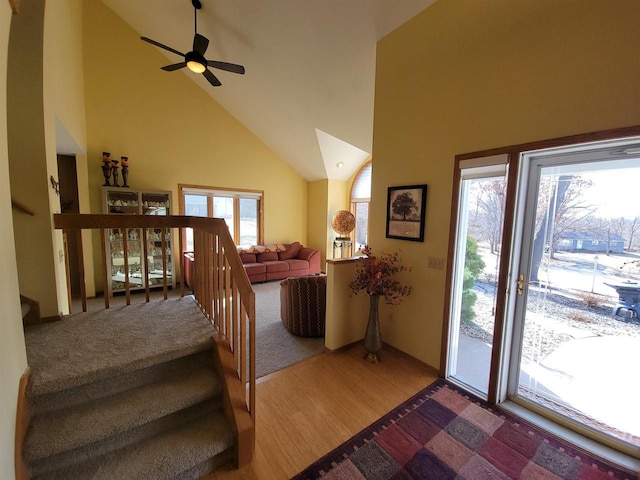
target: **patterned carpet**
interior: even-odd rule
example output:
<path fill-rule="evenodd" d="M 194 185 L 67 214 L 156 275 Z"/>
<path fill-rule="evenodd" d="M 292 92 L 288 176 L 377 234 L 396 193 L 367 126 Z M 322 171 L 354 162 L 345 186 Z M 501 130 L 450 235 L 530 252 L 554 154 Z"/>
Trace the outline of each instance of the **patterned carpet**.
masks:
<path fill-rule="evenodd" d="M 420 479 L 440 480 L 451 479 L 483 480 L 500 479 L 568 479 L 587 480 L 638 479 L 638 473 L 625 472 L 550 436 L 538 429 L 496 409 L 441 379 L 436 382 L 307 468 L 292 479 L 356 480 L 369 479 L 383 480 Z"/>

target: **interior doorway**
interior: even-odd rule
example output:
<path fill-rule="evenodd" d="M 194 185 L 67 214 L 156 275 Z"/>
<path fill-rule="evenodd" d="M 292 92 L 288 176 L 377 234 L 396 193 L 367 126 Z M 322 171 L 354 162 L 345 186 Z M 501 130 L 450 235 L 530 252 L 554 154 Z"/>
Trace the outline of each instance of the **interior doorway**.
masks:
<path fill-rule="evenodd" d="M 60 209 L 60 213 L 80 213 L 79 204 L 76 160 L 76 156 L 57 154 Z M 78 256 L 79 248 L 76 235 L 71 235 L 66 240 L 67 244 L 68 266 L 68 275 L 72 298 L 81 295 L 80 276 L 80 261 Z"/>

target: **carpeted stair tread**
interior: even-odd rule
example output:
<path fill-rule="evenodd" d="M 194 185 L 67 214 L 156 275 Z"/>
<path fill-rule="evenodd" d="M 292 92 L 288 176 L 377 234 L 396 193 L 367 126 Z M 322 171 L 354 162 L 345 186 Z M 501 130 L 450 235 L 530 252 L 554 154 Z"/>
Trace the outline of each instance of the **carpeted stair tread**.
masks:
<path fill-rule="evenodd" d="M 210 348 L 212 328 L 191 297 L 179 297 L 162 301 L 145 303 L 71 315 L 58 322 L 29 326 L 25 328 L 28 362 L 32 371 L 29 386 L 29 395 L 33 396 L 58 391 L 125 373 L 199 352 Z"/>
<path fill-rule="evenodd" d="M 38 415 L 53 411 L 76 406 L 86 402 L 104 398 L 151 383 L 157 382 L 172 376 L 181 374 L 201 366 L 213 364 L 212 351 L 210 349 L 198 353 L 141 369 L 63 390 L 29 397 L 32 414 Z"/>
<path fill-rule="evenodd" d="M 164 432 L 188 423 L 205 415 L 210 415 L 221 409 L 221 397 L 219 396 L 212 400 L 209 400 L 160 418 L 152 422 L 140 426 L 126 432 L 114 435 L 109 438 L 38 460 L 29 463 L 29 467 L 32 477 L 51 473 L 59 469 L 67 468 L 77 464 L 89 461 L 98 457 L 143 441 Z"/>
<path fill-rule="evenodd" d="M 221 384 L 211 365 L 205 365 L 186 375 L 180 375 L 167 380 L 143 386 L 124 393 L 90 402 L 71 408 L 33 417 L 24 446 L 25 458 L 30 461 L 42 458 L 86 445 L 150 422 L 218 395 L 221 390 Z"/>
<path fill-rule="evenodd" d="M 137 444 L 54 473 L 33 477 L 33 480 L 110 480 L 117 479 L 158 480 L 180 478 L 185 478 L 182 474 L 191 470 L 209 459 L 225 452 L 235 444 L 232 430 L 221 412 L 216 412 L 197 419 L 189 423 Z"/>

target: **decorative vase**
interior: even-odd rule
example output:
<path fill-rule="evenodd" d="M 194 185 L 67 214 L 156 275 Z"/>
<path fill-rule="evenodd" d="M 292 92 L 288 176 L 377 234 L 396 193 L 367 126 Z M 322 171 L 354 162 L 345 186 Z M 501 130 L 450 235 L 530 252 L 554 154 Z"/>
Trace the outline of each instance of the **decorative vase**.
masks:
<path fill-rule="evenodd" d="M 382 348 L 382 341 L 379 323 L 379 318 L 378 309 L 380 297 L 379 295 L 370 295 L 370 306 L 369 317 L 364 341 L 364 345 L 367 352 L 365 356 L 365 360 L 372 363 L 378 363 L 380 360 L 378 353 Z"/>
<path fill-rule="evenodd" d="M 128 157 L 125 156 L 121 156 L 121 171 L 122 175 L 123 183 L 122 187 L 129 188 L 128 181 Z"/>
<path fill-rule="evenodd" d="M 113 160 L 111 164 L 111 171 L 113 179 L 113 186 L 117 187 L 121 187 L 120 186 L 118 182 L 118 163 L 120 163 L 116 160 Z"/>
<path fill-rule="evenodd" d="M 105 179 L 105 184 L 104 182 L 103 186 L 109 186 L 111 185 L 110 181 L 111 173 L 111 168 L 109 163 L 103 163 L 102 167 L 103 175 Z"/>

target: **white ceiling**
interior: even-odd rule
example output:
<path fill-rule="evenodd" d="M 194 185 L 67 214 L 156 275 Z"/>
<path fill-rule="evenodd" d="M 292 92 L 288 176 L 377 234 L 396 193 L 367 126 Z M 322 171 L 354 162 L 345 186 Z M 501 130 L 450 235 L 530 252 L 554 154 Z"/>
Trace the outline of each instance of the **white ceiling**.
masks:
<path fill-rule="evenodd" d="M 220 104 L 310 182 L 325 178 L 347 180 L 371 153 L 372 143 L 376 41 L 432 4 L 435 0 L 202 0 L 203 7 L 198 13 L 198 32 L 210 40 L 206 58 L 240 64 L 247 68 L 244 76 L 212 69 L 223 85 L 214 89 L 204 78 L 185 69 L 174 74 L 188 74 Z M 102 0 L 139 33 L 184 53 L 191 50 L 194 32 L 194 11 L 191 0 Z M 181 61 L 177 55 L 157 49 L 168 57 L 167 64 Z"/>

